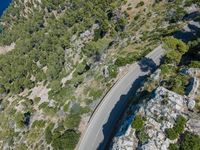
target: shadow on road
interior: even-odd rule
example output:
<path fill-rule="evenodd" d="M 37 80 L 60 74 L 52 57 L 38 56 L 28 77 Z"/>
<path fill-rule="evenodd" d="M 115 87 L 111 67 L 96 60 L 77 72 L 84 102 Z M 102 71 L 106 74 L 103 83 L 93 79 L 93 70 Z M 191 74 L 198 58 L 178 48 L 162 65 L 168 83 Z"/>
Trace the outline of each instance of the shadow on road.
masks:
<path fill-rule="evenodd" d="M 132 84 L 132 86 L 126 95 L 122 95 L 119 100 L 110 114 L 109 118 L 106 124 L 104 124 L 103 129 L 104 139 L 101 143 L 98 148 L 98 150 L 102 150 L 109 149 L 110 143 L 115 133 L 118 128 L 117 124 L 121 118 L 120 118 L 125 111 L 125 109 L 129 103 L 131 99 L 130 98 L 134 96 L 137 90 L 143 85 L 145 80 L 148 76 L 148 73 L 145 73 L 147 74 L 143 76 L 139 76 Z M 157 66 L 155 62 L 152 59 L 148 58 L 144 58 L 138 63 L 140 67 L 140 69 L 144 72 L 153 72 L 156 70 Z"/>
<path fill-rule="evenodd" d="M 139 63 L 140 69 L 144 72 L 150 72 L 148 71 L 153 72 L 157 66 L 152 59 L 146 57 L 144 58 L 140 61 L 139 61 L 138 65 Z"/>

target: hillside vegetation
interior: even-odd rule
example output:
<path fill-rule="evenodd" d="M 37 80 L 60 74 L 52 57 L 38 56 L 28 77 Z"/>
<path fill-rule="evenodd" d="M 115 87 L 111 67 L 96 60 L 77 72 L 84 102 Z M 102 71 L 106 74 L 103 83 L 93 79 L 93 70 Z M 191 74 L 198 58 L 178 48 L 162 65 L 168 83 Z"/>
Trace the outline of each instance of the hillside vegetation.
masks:
<path fill-rule="evenodd" d="M 183 54 L 190 50 L 199 46 L 199 40 L 191 41 L 190 48 L 182 42 L 167 36 L 171 36 L 176 30 L 181 29 L 185 23 L 182 19 L 188 13 L 181 9 L 198 2 L 194 0 L 186 0 L 184 4 L 182 0 L 174 2 L 143 0 L 145 1 L 116 0 L 14 0 L 0 20 L 0 46 L 5 48 L 12 46 L 9 50 L 4 50 L 0 55 L 0 149 L 4 149 L 8 148 L 19 150 L 33 149 L 35 150 L 51 148 L 57 150 L 65 149 L 69 150 L 75 148 L 81 134 L 84 130 L 87 122 L 92 112 L 100 101 L 103 96 L 112 86 L 126 71 L 125 66 L 133 63 L 139 60 L 156 47 L 161 44 L 163 37 L 166 41 L 173 42 L 181 47 L 181 51 L 173 45 L 167 45 L 168 48 L 172 48 L 167 55 L 167 62 L 177 65 L 180 61 Z M 195 66 L 199 66 L 198 60 L 194 60 L 188 64 Z"/>

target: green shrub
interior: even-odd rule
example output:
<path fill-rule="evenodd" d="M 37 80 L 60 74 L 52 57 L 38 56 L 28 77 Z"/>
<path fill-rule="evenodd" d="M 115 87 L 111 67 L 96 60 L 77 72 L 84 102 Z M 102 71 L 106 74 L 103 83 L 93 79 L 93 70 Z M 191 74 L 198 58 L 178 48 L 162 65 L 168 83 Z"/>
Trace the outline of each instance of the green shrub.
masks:
<path fill-rule="evenodd" d="M 182 150 L 200 150 L 200 136 L 192 134 L 193 133 L 187 133 L 189 132 L 185 133 L 183 140 L 181 141 L 180 148 Z"/>
<path fill-rule="evenodd" d="M 176 75 L 176 67 L 172 67 L 172 66 L 167 64 L 163 64 L 163 66 L 162 64 L 160 68 L 161 70 L 161 74 L 163 75 L 167 75 L 165 76 L 171 75 L 175 73 Z"/>
<path fill-rule="evenodd" d="M 178 134 L 173 128 L 168 128 L 170 129 L 166 129 L 166 131 L 167 137 L 171 140 L 176 140 L 174 139 L 178 138 L 179 135 Z"/>
<path fill-rule="evenodd" d="M 34 99 L 34 103 L 37 104 L 41 101 L 41 98 L 39 97 L 35 97 Z"/>
<path fill-rule="evenodd" d="M 189 67 L 196 68 L 200 68 L 200 61 L 191 61 L 189 65 Z"/>
<path fill-rule="evenodd" d="M 179 148 L 177 144 L 173 144 L 171 142 L 168 149 L 171 150 L 179 150 Z"/>
<path fill-rule="evenodd" d="M 117 67 L 125 66 L 127 63 L 127 59 L 128 58 L 124 57 L 121 56 L 117 58 L 115 62 L 115 65 L 119 66 Z"/>
<path fill-rule="evenodd" d="M 78 126 L 80 122 L 81 118 L 79 114 L 71 114 L 68 116 L 67 117 L 65 121 L 65 125 L 66 123 L 67 128 L 72 129 L 73 129 L 77 127 L 78 127 Z"/>
<path fill-rule="evenodd" d="M 143 144 L 147 142 L 149 138 L 148 134 L 145 132 L 143 128 L 137 133 L 137 136 L 140 142 Z"/>
<path fill-rule="evenodd" d="M 178 116 L 177 120 L 176 118 L 176 123 L 174 127 L 175 132 L 179 134 L 181 134 L 184 130 L 184 128 L 186 124 L 187 120 L 182 116 Z"/>
<path fill-rule="evenodd" d="M 15 115 L 15 119 L 17 127 L 19 128 L 23 128 L 24 126 L 24 121 L 23 123 L 24 117 L 23 113 L 17 112 Z"/>
<path fill-rule="evenodd" d="M 176 120 L 176 122 L 173 128 L 166 129 L 166 132 L 167 136 L 170 140 L 174 140 L 178 138 L 181 133 L 183 133 L 185 125 L 186 125 L 187 120 L 182 116 L 178 116 Z"/>
<path fill-rule="evenodd" d="M 40 128 L 44 127 L 46 122 L 43 120 L 35 120 L 32 124 L 32 126 L 30 127 L 35 128 Z"/>
<path fill-rule="evenodd" d="M 171 81 L 173 88 L 172 86 L 172 91 L 173 91 L 181 95 L 184 95 L 185 93 L 185 89 L 188 84 L 189 80 L 189 76 L 185 75 L 178 75 L 171 80 Z"/>
<path fill-rule="evenodd" d="M 175 50 L 181 53 L 182 54 L 186 53 L 188 51 L 189 47 L 181 40 L 171 37 L 167 37 L 163 39 L 164 43 L 164 48 L 167 50 Z"/>
<path fill-rule="evenodd" d="M 52 130 L 54 126 L 55 125 L 51 124 L 45 129 L 45 139 L 48 145 L 49 144 L 51 143 L 53 139 Z"/>
<path fill-rule="evenodd" d="M 138 60 L 140 56 L 140 54 L 139 56 L 137 52 L 130 52 L 132 53 L 128 53 L 124 56 L 118 56 L 115 62 L 115 65 L 119 67 L 124 66 L 128 64 L 134 63 L 133 62 Z"/>
<path fill-rule="evenodd" d="M 53 140 L 53 141 L 52 145 L 55 150 L 73 150 L 78 142 L 80 135 L 80 134 L 75 132 L 74 130 L 66 130 L 65 132 Z"/>
<path fill-rule="evenodd" d="M 2 86 L 0 86 L 0 94 L 2 94 L 6 92 L 6 89 Z"/>
<path fill-rule="evenodd" d="M 23 143 L 20 144 L 16 146 L 16 150 L 27 150 L 29 148 L 25 145 L 27 144 L 21 144 Z"/>
<path fill-rule="evenodd" d="M 92 88 L 89 93 L 90 98 L 91 97 L 93 97 L 94 101 L 95 100 L 100 97 L 102 96 L 103 92 L 101 89 L 96 89 Z"/>
<path fill-rule="evenodd" d="M 50 103 L 46 102 L 43 102 L 43 103 L 39 105 L 39 108 L 40 110 L 45 108 L 49 106 L 47 105 Z"/>
<path fill-rule="evenodd" d="M 127 10 L 131 10 L 132 8 L 132 6 L 127 7 Z"/>
<path fill-rule="evenodd" d="M 163 39 L 164 43 L 164 47 L 167 51 L 165 58 L 166 63 L 171 63 L 178 64 L 180 62 L 182 55 L 186 53 L 188 51 L 189 47 L 182 41 L 172 37 L 167 37 Z"/>
<path fill-rule="evenodd" d="M 68 112 L 69 111 L 69 107 L 70 103 L 66 103 L 68 104 L 65 104 L 63 109 L 64 109 L 65 112 Z"/>
<path fill-rule="evenodd" d="M 76 71 L 78 74 L 79 75 L 83 74 L 86 70 L 86 63 L 84 62 L 79 64 L 78 64 L 76 68 Z"/>
<path fill-rule="evenodd" d="M 133 121 L 132 123 L 132 127 L 136 129 L 137 131 L 141 130 L 144 126 L 144 122 L 143 118 L 139 115 L 137 115 Z"/>
<path fill-rule="evenodd" d="M 115 65 L 111 65 L 108 67 L 109 73 L 110 78 L 116 78 L 118 73 L 117 66 Z"/>
<path fill-rule="evenodd" d="M 145 2 L 141 1 L 136 5 L 136 8 L 138 8 L 144 5 L 144 3 Z"/>
<path fill-rule="evenodd" d="M 90 57 L 96 54 L 101 54 L 108 46 L 111 41 L 110 39 L 104 38 L 102 39 L 97 40 L 99 41 L 92 41 L 86 44 L 83 50 L 83 52 L 86 56 Z"/>
<path fill-rule="evenodd" d="M 140 15 L 136 15 L 134 18 L 135 22 L 136 21 L 140 18 Z"/>

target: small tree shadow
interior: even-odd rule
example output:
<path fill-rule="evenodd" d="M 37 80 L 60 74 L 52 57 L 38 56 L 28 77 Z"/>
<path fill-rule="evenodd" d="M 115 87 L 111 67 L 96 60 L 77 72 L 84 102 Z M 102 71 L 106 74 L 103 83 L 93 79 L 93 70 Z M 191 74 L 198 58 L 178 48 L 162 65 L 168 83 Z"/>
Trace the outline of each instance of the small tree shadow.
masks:
<path fill-rule="evenodd" d="M 148 71 L 153 72 L 157 66 L 156 63 L 151 59 L 146 57 L 144 58 L 140 61 L 139 61 L 138 65 L 139 63 L 140 69 L 144 72 L 150 72 Z"/>

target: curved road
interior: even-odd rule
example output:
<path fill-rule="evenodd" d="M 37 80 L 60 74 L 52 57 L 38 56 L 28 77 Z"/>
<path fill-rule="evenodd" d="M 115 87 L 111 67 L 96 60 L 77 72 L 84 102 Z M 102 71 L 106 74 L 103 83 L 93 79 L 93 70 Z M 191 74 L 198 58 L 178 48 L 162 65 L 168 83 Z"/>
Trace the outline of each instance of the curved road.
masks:
<path fill-rule="evenodd" d="M 115 84 L 107 94 L 99 105 L 95 112 L 91 118 L 84 133 L 83 134 L 78 144 L 77 149 L 80 150 L 92 150 L 101 149 L 99 150 L 105 149 L 105 147 L 111 136 L 113 128 L 118 120 L 120 116 L 123 112 L 130 96 L 134 94 L 136 90 L 140 87 L 142 82 L 143 82 L 147 75 L 149 75 L 151 71 L 155 70 L 157 66 L 161 63 L 161 59 L 165 53 L 164 49 L 160 46 L 155 49 L 139 62 L 132 65 L 130 67 L 127 73 L 119 80 L 115 83 Z"/>

